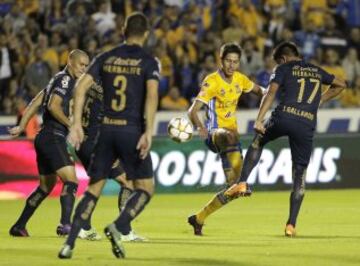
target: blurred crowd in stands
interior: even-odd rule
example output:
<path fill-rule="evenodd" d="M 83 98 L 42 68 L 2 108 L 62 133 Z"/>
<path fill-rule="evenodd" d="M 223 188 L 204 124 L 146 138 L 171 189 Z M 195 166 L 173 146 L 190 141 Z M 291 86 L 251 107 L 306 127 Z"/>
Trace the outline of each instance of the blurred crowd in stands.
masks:
<path fill-rule="evenodd" d="M 349 89 L 325 107 L 360 107 L 360 0 L 354 0 L 131 0 L 1 0 L 0 8 L 0 115 L 12 115 L 21 114 L 29 100 L 45 87 L 52 75 L 64 67 L 70 50 L 77 48 L 83 49 L 92 57 L 117 45 L 122 41 L 121 29 L 125 16 L 134 11 L 143 11 L 150 20 L 152 28 L 147 44 L 147 49 L 161 60 L 160 103 L 159 108 L 163 110 L 186 110 L 198 92 L 201 81 L 208 74 L 216 70 L 219 63 L 219 48 L 224 42 L 237 41 L 243 48 L 240 70 L 260 85 L 266 87 L 274 66 L 271 56 L 271 49 L 281 41 L 291 40 L 298 44 L 305 59 L 347 80 Z M 257 97 L 247 93 L 239 102 L 239 108 L 256 108 L 259 103 Z"/>

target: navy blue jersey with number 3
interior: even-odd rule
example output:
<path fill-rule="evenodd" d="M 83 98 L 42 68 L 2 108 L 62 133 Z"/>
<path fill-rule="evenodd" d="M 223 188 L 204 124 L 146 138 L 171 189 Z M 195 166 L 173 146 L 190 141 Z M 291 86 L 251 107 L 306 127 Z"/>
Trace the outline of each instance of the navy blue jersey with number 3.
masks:
<path fill-rule="evenodd" d="M 275 110 L 275 114 L 285 116 L 294 119 L 299 119 L 315 126 L 316 120 L 316 116 L 321 97 L 321 89 L 322 85 L 330 85 L 335 77 L 319 67 L 301 60 L 297 61 L 293 61 L 280 65 L 276 68 L 275 73 L 270 77 L 270 82 L 274 82 L 279 85 L 280 101 Z"/>
<path fill-rule="evenodd" d="M 143 48 L 137 45 L 131 45 L 123 44 L 107 52 L 101 54 L 94 59 L 87 70 L 87 74 L 91 75 L 94 80 L 100 81 L 104 91 L 104 121 L 110 121 L 110 124 L 143 128 L 144 124 L 144 106 L 146 91 L 146 81 L 152 79 L 159 80 L 159 66 L 157 61 L 151 56 L 145 52 Z"/>

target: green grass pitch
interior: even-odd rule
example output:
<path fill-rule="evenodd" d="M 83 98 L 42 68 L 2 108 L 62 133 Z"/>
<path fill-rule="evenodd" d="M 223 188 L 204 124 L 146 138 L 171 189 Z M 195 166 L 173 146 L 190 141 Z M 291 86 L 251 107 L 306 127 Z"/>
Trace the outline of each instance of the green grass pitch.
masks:
<path fill-rule="evenodd" d="M 59 218 L 59 199 L 46 200 L 30 222 L 28 228 L 31 238 L 13 238 L 8 235 L 8 229 L 16 219 L 25 201 L 0 201 L 0 265 L 28 265 L 183 265 L 315 265 L 360 265 L 360 190 L 340 190 L 318 191 L 307 191 L 298 221 L 298 237 L 290 239 L 283 236 L 284 225 L 288 214 L 288 202 L 289 192 L 255 192 L 251 198 L 239 199 L 217 212 L 207 220 L 203 237 L 193 236 L 192 229 L 186 223 L 187 216 L 197 210 L 213 196 L 209 193 L 189 194 L 168 194 L 156 195 L 145 211 L 133 224 L 135 230 L 151 240 L 146 243 L 125 243 L 127 259 L 120 261 L 113 257 L 108 241 L 104 239 L 98 242 L 78 241 L 71 261 L 60 261 L 56 255 L 65 239 L 55 236 L 55 231 Z M 93 216 L 93 225 L 102 233 L 102 228 L 115 218 L 117 214 L 116 197 L 102 197 Z"/>

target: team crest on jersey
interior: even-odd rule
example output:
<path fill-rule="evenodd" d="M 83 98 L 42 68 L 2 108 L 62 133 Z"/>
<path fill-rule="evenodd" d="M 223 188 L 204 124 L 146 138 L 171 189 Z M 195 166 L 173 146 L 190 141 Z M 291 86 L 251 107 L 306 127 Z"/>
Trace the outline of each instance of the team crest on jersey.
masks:
<path fill-rule="evenodd" d="M 62 83 L 62 87 L 64 88 L 68 88 L 69 85 L 70 77 L 66 75 L 66 76 L 63 77 L 61 83 Z"/>
<path fill-rule="evenodd" d="M 210 86 L 208 82 L 203 82 L 202 85 L 202 87 L 208 88 Z"/>
<path fill-rule="evenodd" d="M 226 92 L 224 88 L 221 88 L 220 91 L 220 95 L 223 96 L 224 96 Z"/>
<path fill-rule="evenodd" d="M 235 84 L 236 92 L 238 94 L 240 94 L 242 90 L 241 89 L 239 84 Z"/>

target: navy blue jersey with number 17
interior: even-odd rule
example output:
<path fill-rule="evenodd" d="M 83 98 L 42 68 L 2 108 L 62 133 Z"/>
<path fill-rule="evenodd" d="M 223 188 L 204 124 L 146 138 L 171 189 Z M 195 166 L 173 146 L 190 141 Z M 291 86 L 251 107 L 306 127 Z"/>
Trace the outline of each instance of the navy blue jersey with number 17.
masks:
<path fill-rule="evenodd" d="M 270 77 L 270 82 L 276 82 L 279 86 L 280 100 L 279 104 L 276 108 L 274 114 L 280 116 L 292 119 L 300 120 L 312 125 L 315 126 L 316 122 L 317 112 L 321 97 L 321 89 L 322 85 L 329 85 L 333 82 L 334 76 L 328 73 L 319 67 L 301 60 L 296 60 L 280 65 L 276 68 L 275 73 Z"/>
<path fill-rule="evenodd" d="M 144 122 L 144 107 L 146 92 L 146 81 L 152 79 L 159 80 L 159 67 L 158 62 L 141 47 L 137 45 L 132 45 L 122 44 L 117 47 L 107 52 L 101 54 L 94 59 L 87 70 L 87 74 L 91 75 L 94 80 L 100 81 L 104 91 L 104 118 L 103 123 L 113 125 L 135 127 L 143 130 Z"/>

